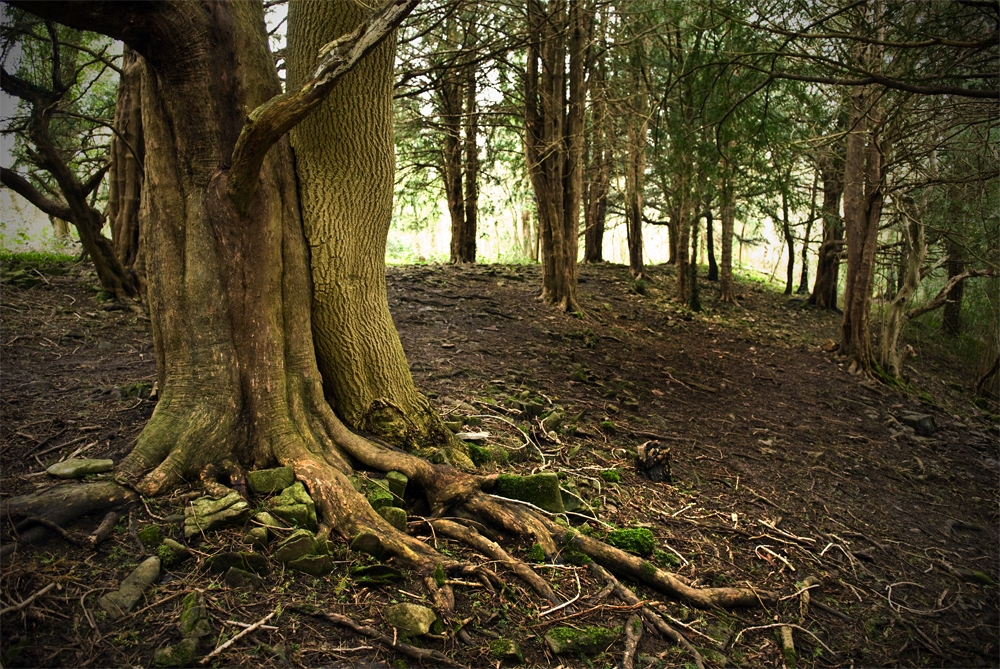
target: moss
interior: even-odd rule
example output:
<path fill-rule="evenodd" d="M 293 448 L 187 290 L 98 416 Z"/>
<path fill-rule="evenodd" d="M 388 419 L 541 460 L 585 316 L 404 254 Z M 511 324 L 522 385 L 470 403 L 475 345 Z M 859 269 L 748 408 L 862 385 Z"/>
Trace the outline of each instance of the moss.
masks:
<path fill-rule="evenodd" d="M 616 469 L 608 469 L 600 472 L 600 476 L 605 482 L 612 483 L 621 483 L 621 477 L 620 472 Z"/>
<path fill-rule="evenodd" d="M 545 638 L 550 648 L 554 653 L 559 654 L 575 652 L 596 653 L 603 651 L 614 642 L 621 632 L 621 627 L 609 628 L 594 626 L 588 626 L 581 629 L 567 626 L 559 626 L 551 629 L 546 633 Z"/>
<path fill-rule="evenodd" d="M 521 476 L 506 474 L 500 476 L 497 481 L 497 491 L 502 496 L 528 502 L 552 513 L 564 513 L 565 509 L 563 505 L 557 474 L 550 472 L 526 476 Z"/>
<path fill-rule="evenodd" d="M 562 553 L 563 560 L 568 564 L 576 566 L 585 566 L 593 561 L 587 554 L 581 551 L 570 548 L 565 548 Z"/>
<path fill-rule="evenodd" d="M 656 545 L 656 541 L 651 531 L 646 528 L 630 528 L 626 529 L 615 530 L 609 533 L 606 538 L 606 542 L 615 547 L 643 556 L 647 556 L 651 555 Z"/>
<path fill-rule="evenodd" d="M 433 577 L 438 587 L 443 587 L 446 582 L 446 575 L 442 565 L 437 563 L 433 572 Z"/>
<path fill-rule="evenodd" d="M 155 525 L 151 525 L 144 528 L 138 532 L 138 538 L 146 548 L 153 548 L 160 545 L 162 539 L 161 535 L 161 531 L 159 527 Z"/>
<path fill-rule="evenodd" d="M 531 548 L 528 553 L 527 558 L 530 561 L 537 563 L 541 563 L 545 561 L 546 557 L 542 548 L 541 545 L 536 543 Z"/>
<path fill-rule="evenodd" d="M 651 578 L 656 574 L 657 568 L 654 564 L 648 561 L 643 561 L 641 565 L 640 570 L 641 574 L 646 578 Z"/>
<path fill-rule="evenodd" d="M 524 663 L 524 658 L 520 646 L 514 641 L 508 639 L 500 638 L 489 642 L 489 651 L 492 658 L 499 661 L 515 661 L 519 663 Z"/>
<path fill-rule="evenodd" d="M 493 460 L 493 455 L 490 449 L 469 443 L 468 448 L 470 457 L 475 465 L 478 467 L 490 462 Z"/>
<path fill-rule="evenodd" d="M 617 430 L 616 426 L 614 422 L 609 420 L 605 420 L 600 423 L 600 426 L 602 430 L 610 434 L 615 434 Z"/>
<path fill-rule="evenodd" d="M 678 557 L 671 553 L 658 549 L 654 549 L 652 555 L 653 561 L 655 561 L 659 566 L 668 568 L 677 567 L 680 563 Z"/>

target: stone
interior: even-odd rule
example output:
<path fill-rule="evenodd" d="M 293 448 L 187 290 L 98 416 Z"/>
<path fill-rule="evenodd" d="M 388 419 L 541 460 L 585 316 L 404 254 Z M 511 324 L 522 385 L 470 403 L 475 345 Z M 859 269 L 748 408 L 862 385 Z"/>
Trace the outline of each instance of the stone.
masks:
<path fill-rule="evenodd" d="M 360 533 L 354 538 L 349 546 L 351 550 L 365 553 L 379 559 L 385 558 L 385 552 L 380 538 L 373 533 L 365 531 Z"/>
<path fill-rule="evenodd" d="M 160 527 L 153 525 L 144 528 L 137 533 L 138 538 L 146 548 L 153 548 L 159 546 L 162 540 Z"/>
<path fill-rule="evenodd" d="M 565 418 L 564 414 L 560 411 L 552 411 L 549 415 L 542 419 L 541 424 L 544 429 L 548 432 L 558 432 Z"/>
<path fill-rule="evenodd" d="M 235 566 L 228 569 L 224 577 L 224 582 L 231 588 L 241 588 L 258 589 L 263 585 L 263 581 L 260 576 L 252 572 L 246 571 Z"/>
<path fill-rule="evenodd" d="M 561 497 L 564 507 L 567 512 L 573 512 L 585 506 L 584 502 L 575 483 L 568 479 L 562 482 L 561 487 Z"/>
<path fill-rule="evenodd" d="M 157 556 L 160 557 L 162 566 L 172 566 L 181 562 L 191 557 L 191 552 L 186 546 L 170 538 L 164 538 L 157 551 Z"/>
<path fill-rule="evenodd" d="M 210 635 L 212 631 L 203 596 L 197 592 L 192 592 L 185 596 L 182 602 L 182 607 L 179 624 L 179 630 L 184 638 L 198 639 Z"/>
<path fill-rule="evenodd" d="M 247 475 L 247 484 L 252 491 L 257 494 L 271 494 L 280 490 L 283 490 L 293 485 L 295 482 L 294 470 L 289 466 L 270 469 L 250 471 Z"/>
<path fill-rule="evenodd" d="M 900 415 L 900 420 L 903 424 L 913 428 L 916 433 L 921 436 L 930 436 L 937 432 L 937 428 L 935 420 L 933 416 L 928 414 L 910 413 Z"/>
<path fill-rule="evenodd" d="M 545 472 L 537 474 L 524 476 L 504 474 L 497 478 L 497 492 L 501 496 L 528 502 L 552 513 L 564 513 L 565 511 L 559 487 L 559 482 L 557 474 L 553 472 Z"/>
<path fill-rule="evenodd" d="M 297 559 L 287 563 L 289 568 L 315 576 L 322 576 L 330 573 L 333 569 L 334 565 L 332 560 L 329 555 L 306 555 Z"/>
<path fill-rule="evenodd" d="M 47 468 L 47 473 L 55 477 L 63 479 L 70 479 L 81 478 L 88 475 L 97 474 L 111 471 L 114 467 L 114 462 L 110 459 L 91 459 L 73 458 L 60 462 L 56 463 Z"/>
<path fill-rule="evenodd" d="M 320 551 L 320 547 L 315 536 L 310 530 L 300 529 L 294 532 L 278 544 L 274 553 L 274 558 L 280 562 L 287 564 L 292 561 L 308 555 L 317 555 Z"/>
<path fill-rule="evenodd" d="M 269 503 L 271 507 L 271 513 L 276 516 L 297 527 L 308 529 L 315 532 L 318 528 L 315 506 L 313 501 L 301 482 L 296 482 L 283 490 L 281 494 L 271 499 Z"/>
<path fill-rule="evenodd" d="M 491 641 L 489 644 L 490 654 L 493 659 L 502 662 L 510 664 L 524 664 L 524 659 L 523 652 L 517 641 L 501 638 Z"/>
<path fill-rule="evenodd" d="M 351 578 L 357 585 L 379 586 L 403 581 L 405 577 L 401 571 L 390 566 L 377 564 L 360 567 L 355 567 L 351 569 Z"/>
<path fill-rule="evenodd" d="M 544 639 L 552 653 L 557 655 L 571 653 L 597 654 L 605 651 L 614 641 L 620 633 L 620 628 L 609 629 L 601 627 L 591 626 L 581 629 L 564 626 L 560 626 L 551 629 L 545 634 Z"/>
<path fill-rule="evenodd" d="M 286 526 L 271 514 L 265 511 L 257 512 L 252 518 L 252 521 L 257 524 L 266 528 L 283 528 Z"/>
<path fill-rule="evenodd" d="M 190 667 L 195 666 L 195 660 L 198 653 L 198 641 L 195 639 L 185 639 L 180 642 L 163 647 L 156 650 L 152 661 L 153 666 L 162 667 Z"/>
<path fill-rule="evenodd" d="M 437 618 L 437 614 L 429 607 L 411 603 L 401 603 L 388 607 L 385 611 L 385 618 L 392 626 L 411 636 L 420 636 L 428 633 Z"/>
<path fill-rule="evenodd" d="M 403 473 L 396 471 L 389 471 L 385 476 L 385 480 L 388 485 L 389 490 L 394 496 L 399 501 L 403 500 L 408 482 L 408 477 Z"/>
<path fill-rule="evenodd" d="M 394 496 L 382 481 L 375 481 L 369 487 L 367 494 L 367 498 L 373 509 L 377 511 L 383 507 L 388 506 L 393 506 L 395 501 Z"/>
<path fill-rule="evenodd" d="M 406 532 L 407 526 L 407 512 L 403 508 L 392 506 L 383 506 L 377 511 L 381 516 L 394 527 L 401 532 Z"/>
<path fill-rule="evenodd" d="M 358 492 L 362 492 L 363 488 L 362 482 L 358 476 L 354 475 L 351 475 L 347 477 L 353 488 Z"/>
<path fill-rule="evenodd" d="M 270 533 L 268 529 L 264 527 L 255 527 L 248 530 L 243 537 L 243 542 L 255 548 L 265 548 L 268 546 L 270 538 Z"/>
<path fill-rule="evenodd" d="M 216 573 L 224 573 L 234 566 L 242 566 L 243 562 L 242 558 L 238 552 L 228 551 L 214 555 L 206 559 L 205 563 L 211 572 Z"/>
<path fill-rule="evenodd" d="M 219 499 L 204 497 L 194 500 L 185 510 L 184 533 L 186 540 L 204 533 L 226 527 L 245 524 L 250 514 L 250 508 L 237 492 L 233 491 Z"/>
<path fill-rule="evenodd" d="M 132 610 L 141 598 L 146 590 L 159 578 L 161 562 L 159 557 L 154 556 L 146 559 L 123 581 L 118 591 L 107 594 L 98 600 L 98 604 L 108 615 L 113 620 L 120 618 Z"/>

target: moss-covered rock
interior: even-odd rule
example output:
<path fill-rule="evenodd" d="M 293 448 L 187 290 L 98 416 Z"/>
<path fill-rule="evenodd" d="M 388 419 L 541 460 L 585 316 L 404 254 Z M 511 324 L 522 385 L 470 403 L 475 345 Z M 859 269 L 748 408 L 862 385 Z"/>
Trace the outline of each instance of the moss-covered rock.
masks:
<path fill-rule="evenodd" d="M 271 494 L 280 490 L 284 490 L 293 485 L 295 481 L 294 471 L 290 466 L 268 469 L 250 471 L 247 475 L 247 484 L 254 493 L 259 494 Z"/>
<path fill-rule="evenodd" d="M 615 640 L 620 635 L 621 627 L 610 628 L 591 626 L 581 629 L 564 626 L 559 626 L 549 630 L 544 637 L 546 643 L 553 654 L 580 653 L 593 654 L 604 652 Z"/>
<path fill-rule="evenodd" d="M 394 505 L 395 501 L 394 495 L 390 491 L 387 484 L 382 481 L 375 481 L 370 483 L 366 496 L 373 509 L 377 511 L 383 507 Z"/>
<path fill-rule="evenodd" d="M 646 528 L 630 528 L 610 531 L 604 541 L 610 545 L 645 557 L 651 555 L 656 546 L 656 542 L 655 538 L 650 530 Z"/>
<path fill-rule="evenodd" d="M 94 459 L 72 458 L 64 461 L 55 463 L 47 468 L 46 472 L 52 476 L 63 479 L 81 478 L 88 475 L 102 473 L 111 471 L 114 467 L 114 462 L 110 459 Z"/>
<path fill-rule="evenodd" d="M 243 542 L 253 547 L 262 549 L 268 546 L 270 537 L 270 533 L 268 529 L 264 527 L 254 527 L 247 530 L 243 537 Z"/>
<path fill-rule="evenodd" d="M 301 482 L 296 482 L 283 490 L 281 494 L 273 498 L 269 502 L 272 514 L 297 527 L 308 529 L 315 532 L 318 527 L 314 502 Z"/>
<path fill-rule="evenodd" d="M 393 494 L 398 502 L 404 499 L 406 490 L 408 483 L 408 477 L 400 471 L 388 471 L 385 476 L 385 481 L 388 486 L 389 491 Z"/>
<path fill-rule="evenodd" d="M 219 499 L 208 497 L 202 497 L 195 500 L 185 509 L 184 533 L 185 539 L 190 539 L 203 533 L 226 527 L 245 524 L 250 514 L 250 508 L 235 490 Z"/>
<path fill-rule="evenodd" d="M 431 608 L 407 602 L 394 605 L 387 608 L 385 614 L 387 622 L 401 631 L 412 636 L 420 636 L 429 632 L 432 626 L 437 619 L 437 615 Z"/>
<path fill-rule="evenodd" d="M 227 571 L 224 577 L 224 581 L 229 588 L 240 589 L 251 589 L 255 590 L 261 588 L 263 584 L 263 580 L 256 574 L 239 568 L 234 566 Z"/>
<path fill-rule="evenodd" d="M 182 603 L 179 625 L 180 632 L 183 637 L 197 639 L 210 635 L 212 632 L 203 597 L 199 592 L 192 592 L 185 596 Z"/>
<path fill-rule="evenodd" d="M 191 556 L 190 550 L 182 544 L 170 538 L 164 538 L 161 543 L 156 552 L 161 561 L 162 566 L 169 567 L 179 563 L 187 559 Z"/>
<path fill-rule="evenodd" d="M 157 667 L 191 667 L 196 665 L 195 661 L 198 655 L 198 641 L 195 639 L 183 639 L 182 641 L 157 649 L 154 653 L 152 664 Z"/>
<path fill-rule="evenodd" d="M 145 527 L 137 533 L 138 538 L 147 549 L 151 549 L 159 546 L 162 540 L 161 529 L 157 526 L 152 525 Z"/>
<path fill-rule="evenodd" d="M 350 545 L 350 549 L 354 551 L 365 553 L 379 560 L 383 559 L 386 554 L 380 538 L 372 532 L 364 531 L 355 536 Z"/>
<path fill-rule="evenodd" d="M 621 483 L 621 477 L 620 472 L 616 469 L 609 469 L 607 470 L 602 470 L 600 473 L 601 478 L 605 481 L 609 483 Z"/>
<path fill-rule="evenodd" d="M 490 641 L 489 646 L 490 656 L 495 660 L 509 664 L 524 664 L 524 658 L 522 650 L 519 644 L 513 640 L 502 638 Z"/>
<path fill-rule="evenodd" d="M 536 543 L 537 544 L 533 544 L 527 555 L 527 559 L 532 562 L 539 563 L 545 562 L 546 558 L 544 551 L 541 545 Z"/>
<path fill-rule="evenodd" d="M 100 598 L 97 603 L 108 615 L 113 620 L 121 617 L 131 611 L 142 597 L 145 591 L 153 585 L 160 575 L 161 562 L 159 557 L 155 556 L 148 558 L 138 565 L 135 570 L 124 579 L 119 590 L 110 593 Z"/>
<path fill-rule="evenodd" d="M 475 466 L 479 467 L 492 461 L 492 454 L 489 449 L 472 443 L 469 443 L 468 448 L 470 457 Z"/>
<path fill-rule="evenodd" d="M 407 528 L 407 514 L 406 510 L 395 506 L 383 506 L 377 511 L 381 516 L 394 527 L 401 532 L 405 532 Z"/>
<path fill-rule="evenodd" d="M 306 555 L 287 563 L 289 568 L 315 576 L 322 576 L 330 573 L 333 569 L 334 565 L 332 560 L 329 555 Z"/>
<path fill-rule="evenodd" d="M 320 553 L 322 549 L 313 533 L 305 529 L 301 529 L 294 532 L 278 544 L 274 553 L 274 558 L 279 561 L 286 564 L 292 561 L 308 555 L 315 555 Z"/>
<path fill-rule="evenodd" d="M 527 502 L 553 513 L 564 513 L 565 509 L 563 503 L 557 474 L 550 472 L 545 472 L 537 474 L 524 476 L 505 474 L 497 478 L 497 491 L 499 495 Z"/>

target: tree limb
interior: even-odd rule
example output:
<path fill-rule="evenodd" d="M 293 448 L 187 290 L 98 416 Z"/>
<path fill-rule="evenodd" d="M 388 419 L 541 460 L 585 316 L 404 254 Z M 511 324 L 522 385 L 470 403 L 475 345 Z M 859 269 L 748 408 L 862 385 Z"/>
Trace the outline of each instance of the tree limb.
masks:
<path fill-rule="evenodd" d="M 251 112 L 233 151 L 229 180 L 229 193 L 238 209 L 244 211 L 256 190 L 258 176 L 266 153 L 282 136 L 307 117 L 329 94 L 338 80 L 390 35 L 416 6 L 420 0 L 392 0 L 350 34 L 334 40 L 320 49 L 318 64 L 311 78 L 297 90 L 274 97 Z"/>
<path fill-rule="evenodd" d="M 926 304 L 912 309 L 905 313 L 908 320 L 932 311 L 942 306 L 946 303 L 948 293 L 957 285 L 968 278 L 976 276 L 995 276 L 995 271 L 992 269 L 976 269 L 970 270 L 951 278 L 932 300 Z"/>
<path fill-rule="evenodd" d="M 47 198 L 25 179 L 11 169 L 5 168 L 0 168 L 0 182 L 23 197 L 45 213 L 66 220 L 73 220 L 73 214 L 69 206 L 63 203 Z"/>

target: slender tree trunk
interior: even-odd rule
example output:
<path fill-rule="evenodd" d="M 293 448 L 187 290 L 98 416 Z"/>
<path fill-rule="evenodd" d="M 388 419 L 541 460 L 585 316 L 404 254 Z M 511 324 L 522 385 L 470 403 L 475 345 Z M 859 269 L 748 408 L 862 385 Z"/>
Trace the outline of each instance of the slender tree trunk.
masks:
<path fill-rule="evenodd" d="M 820 156 L 819 165 L 823 188 L 822 218 L 823 222 L 822 239 L 817 256 L 817 273 L 809 303 L 821 308 L 837 311 L 840 256 L 845 242 L 843 224 L 840 214 L 841 198 L 844 191 L 844 170 L 843 161 L 832 151 Z"/>
<path fill-rule="evenodd" d="M 701 305 L 697 278 L 698 273 L 699 227 L 699 217 L 695 214 L 691 229 L 691 249 L 692 259 L 689 265 L 689 293 L 687 305 L 693 311 L 697 312 L 701 310 Z"/>
<path fill-rule="evenodd" d="M 473 263 L 476 259 L 476 251 L 478 216 L 478 176 L 479 168 L 478 145 L 478 115 L 476 109 L 477 86 L 475 65 L 468 65 L 466 71 L 465 96 L 465 171 L 464 223 L 460 248 L 460 262 Z"/>
<path fill-rule="evenodd" d="M 450 261 L 454 263 L 462 262 L 462 244 L 465 227 L 465 214 L 463 186 L 462 143 L 461 139 L 462 121 L 462 79 L 454 69 L 448 69 L 441 77 L 439 88 L 439 96 L 442 113 L 442 125 L 444 129 L 443 164 L 443 172 L 446 196 L 451 222 Z"/>
<path fill-rule="evenodd" d="M 786 191 L 782 189 L 781 197 L 782 207 L 782 229 L 788 253 L 786 269 L 786 283 L 784 291 L 784 295 L 791 295 L 793 291 L 795 257 L 794 250 L 794 237 L 792 232 L 787 195 Z"/>
<path fill-rule="evenodd" d="M 590 88 L 592 104 L 591 143 L 591 159 L 589 167 L 589 181 L 585 206 L 585 260 L 591 263 L 603 261 L 603 245 L 611 167 L 613 159 L 609 130 L 603 62 L 599 62 L 592 70 L 592 78 Z"/>
<path fill-rule="evenodd" d="M 816 199 L 818 187 L 819 172 L 818 169 L 814 171 L 814 179 L 811 190 L 810 208 L 809 217 L 807 221 L 803 241 L 801 254 L 801 270 L 799 286 L 795 293 L 799 294 L 806 294 L 809 292 L 808 287 L 809 280 L 808 259 L 808 253 L 812 228 L 816 215 Z"/>
<path fill-rule="evenodd" d="M 628 139 L 628 150 L 626 160 L 625 210 L 630 272 L 634 278 L 641 278 L 643 274 L 643 237 L 642 228 L 643 190 L 645 166 L 645 124 L 640 118 L 641 125 L 637 129 L 631 122 L 627 131 Z"/>
<path fill-rule="evenodd" d="M 732 274 L 732 252 L 735 217 L 735 200 L 730 173 L 726 163 L 724 163 L 722 181 L 720 189 L 722 199 L 721 206 L 721 238 L 720 301 L 732 304 L 736 304 Z"/>
<path fill-rule="evenodd" d="M 895 378 L 901 377 L 902 358 L 900 353 L 899 340 L 904 327 L 909 319 L 907 312 L 909 304 L 919 285 L 921 278 L 921 270 L 926 254 L 926 248 L 924 226 L 917 216 L 910 216 L 903 241 L 902 258 L 905 268 L 903 285 L 887 307 L 878 347 L 878 361 L 884 372 Z"/>
<path fill-rule="evenodd" d="M 716 259 L 714 247 L 714 233 L 712 205 L 711 199 L 706 204 L 705 219 L 706 217 L 706 247 L 709 266 L 707 280 L 712 281 L 719 281 L 719 268 Z"/>

